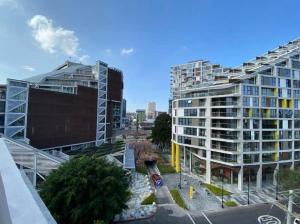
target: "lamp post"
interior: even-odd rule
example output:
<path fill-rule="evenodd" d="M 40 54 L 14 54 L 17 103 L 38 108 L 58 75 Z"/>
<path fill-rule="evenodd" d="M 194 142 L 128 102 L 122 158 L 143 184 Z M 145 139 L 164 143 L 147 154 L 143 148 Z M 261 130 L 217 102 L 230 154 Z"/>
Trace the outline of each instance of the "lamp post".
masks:
<path fill-rule="evenodd" d="M 279 179 L 279 168 L 274 169 L 276 170 L 276 197 L 275 197 L 277 201 L 278 199 L 278 193 Z"/>
<path fill-rule="evenodd" d="M 181 183 L 181 168 L 180 171 L 179 176 L 180 174 L 179 179 L 179 184 L 178 185 L 180 190 L 182 188 Z"/>
<path fill-rule="evenodd" d="M 250 203 L 250 168 L 248 168 L 248 201 L 247 202 L 249 206 Z"/>
<path fill-rule="evenodd" d="M 223 186 L 224 182 L 224 172 L 223 167 L 220 171 L 220 173 L 222 181 L 222 206 L 221 204 L 222 208 L 224 208 L 224 190 Z"/>

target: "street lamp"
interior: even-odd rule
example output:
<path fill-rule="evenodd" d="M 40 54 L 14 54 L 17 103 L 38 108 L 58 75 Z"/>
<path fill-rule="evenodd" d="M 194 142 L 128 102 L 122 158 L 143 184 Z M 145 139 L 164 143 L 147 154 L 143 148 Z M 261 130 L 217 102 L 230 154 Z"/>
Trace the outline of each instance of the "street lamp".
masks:
<path fill-rule="evenodd" d="M 224 182 L 224 172 L 223 167 L 221 170 L 220 168 L 220 173 L 222 181 L 222 208 L 224 208 L 224 190 L 223 186 Z"/>
<path fill-rule="evenodd" d="M 250 203 L 250 168 L 248 168 L 248 206 Z"/>
<path fill-rule="evenodd" d="M 180 190 L 182 188 L 181 183 L 181 168 L 180 166 L 179 179 L 179 183 L 178 186 Z"/>
<path fill-rule="evenodd" d="M 278 194 L 279 180 L 279 168 L 274 169 L 276 170 L 276 200 L 278 200 Z"/>

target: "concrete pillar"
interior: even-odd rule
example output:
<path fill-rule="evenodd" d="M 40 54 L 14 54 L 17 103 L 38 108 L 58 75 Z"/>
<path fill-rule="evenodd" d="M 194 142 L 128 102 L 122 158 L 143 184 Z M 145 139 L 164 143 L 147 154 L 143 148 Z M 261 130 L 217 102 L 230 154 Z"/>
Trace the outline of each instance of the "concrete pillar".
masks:
<path fill-rule="evenodd" d="M 184 145 L 183 153 L 184 159 L 183 157 L 184 163 L 183 161 L 183 165 L 186 169 L 186 149 Z"/>
<path fill-rule="evenodd" d="M 171 164 L 174 168 L 175 166 L 175 145 L 177 145 L 173 142 L 172 141 L 171 154 Z"/>
<path fill-rule="evenodd" d="M 238 189 L 241 191 L 243 191 L 243 167 L 241 167 L 238 174 Z"/>
<path fill-rule="evenodd" d="M 206 182 L 207 184 L 211 184 L 211 164 L 210 160 L 206 160 Z"/>
<path fill-rule="evenodd" d="M 189 153 L 189 171 L 192 172 L 192 154 L 190 150 Z"/>
<path fill-rule="evenodd" d="M 175 159 L 176 157 L 175 166 L 176 172 L 179 173 L 181 169 L 180 164 L 181 166 L 180 161 L 180 147 L 177 143 L 176 146 L 176 155 Z"/>
<path fill-rule="evenodd" d="M 276 187 L 277 183 L 277 173 L 279 169 L 279 164 L 277 164 L 273 174 L 273 185 L 275 185 Z"/>
<path fill-rule="evenodd" d="M 232 185 L 233 183 L 233 170 L 231 168 L 231 174 L 230 181 Z"/>
<path fill-rule="evenodd" d="M 256 179 L 256 185 L 257 189 L 261 189 L 262 187 L 262 166 L 261 164 L 257 172 Z"/>
<path fill-rule="evenodd" d="M 292 224 L 292 219 L 291 214 L 293 210 L 293 198 L 294 200 L 293 192 L 294 194 L 293 190 L 289 190 L 289 194 L 288 209 L 287 220 L 287 224 Z"/>

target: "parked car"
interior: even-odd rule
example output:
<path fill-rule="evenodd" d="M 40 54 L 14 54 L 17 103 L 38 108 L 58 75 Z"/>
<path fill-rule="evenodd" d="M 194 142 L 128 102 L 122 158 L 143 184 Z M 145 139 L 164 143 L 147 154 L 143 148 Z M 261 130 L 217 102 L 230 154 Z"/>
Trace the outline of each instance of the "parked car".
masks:
<path fill-rule="evenodd" d="M 153 174 L 151 177 L 152 180 L 155 186 L 155 187 L 159 187 L 163 185 L 163 182 L 161 177 L 157 174 Z"/>

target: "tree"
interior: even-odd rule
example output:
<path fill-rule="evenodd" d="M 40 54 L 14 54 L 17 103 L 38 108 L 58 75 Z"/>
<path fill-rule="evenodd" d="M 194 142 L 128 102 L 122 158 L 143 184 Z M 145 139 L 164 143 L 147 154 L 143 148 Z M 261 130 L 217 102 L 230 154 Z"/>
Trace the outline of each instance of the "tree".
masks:
<path fill-rule="evenodd" d="M 288 190 L 299 189 L 300 187 L 300 169 L 298 169 L 292 170 L 288 168 L 284 168 L 279 170 L 279 186 L 280 186 L 282 190 Z"/>
<path fill-rule="evenodd" d="M 71 159 L 56 170 L 52 171 L 43 183 L 41 183 L 39 192 L 43 200 L 59 224 L 86 224 L 103 221 L 104 223 L 108 223 L 114 218 L 115 214 L 119 213 L 126 208 L 126 201 L 130 198 L 129 185 L 129 181 L 121 168 L 98 157 L 92 156 L 84 156 Z"/>
<path fill-rule="evenodd" d="M 164 113 L 162 114 L 161 114 L 156 118 L 154 123 L 154 127 L 152 130 L 152 142 L 160 146 L 160 148 L 164 148 L 163 149 L 170 145 L 171 137 L 172 124 L 172 120 L 171 116 L 165 113 Z"/>

